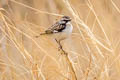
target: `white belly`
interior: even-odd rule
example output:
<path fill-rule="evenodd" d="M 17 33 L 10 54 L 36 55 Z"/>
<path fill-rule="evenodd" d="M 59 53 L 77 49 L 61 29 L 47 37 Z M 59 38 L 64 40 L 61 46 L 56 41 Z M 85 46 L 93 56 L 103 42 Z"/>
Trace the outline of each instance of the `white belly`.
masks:
<path fill-rule="evenodd" d="M 70 24 L 69 22 L 65 25 L 67 26 L 63 31 L 56 34 L 56 39 L 59 40 L 63 40 L 67 38 L 71 35 L 73 28 L 72 24 Z"/>

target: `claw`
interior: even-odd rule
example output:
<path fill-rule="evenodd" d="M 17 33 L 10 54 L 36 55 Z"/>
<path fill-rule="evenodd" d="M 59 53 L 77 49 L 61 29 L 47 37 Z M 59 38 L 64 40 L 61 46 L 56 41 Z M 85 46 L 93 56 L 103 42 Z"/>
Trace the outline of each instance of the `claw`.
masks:
<path fill-rule="evenodd" d="M 59 52 L 62 48 L 61 44 L 58 48 L 58 50 Z"/>

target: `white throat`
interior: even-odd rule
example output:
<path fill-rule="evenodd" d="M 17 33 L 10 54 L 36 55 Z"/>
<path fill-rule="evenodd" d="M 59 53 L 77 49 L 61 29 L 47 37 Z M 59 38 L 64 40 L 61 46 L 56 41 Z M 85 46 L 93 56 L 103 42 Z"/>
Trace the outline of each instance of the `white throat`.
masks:
<path fill-rule="evenodd" d="M 71 23 L 72 22 L 68 22 L 67 24 L 66 22 L 66 27 L 64 31 L 69 32 L 67 33 L 72 33 L 73 27 Z"/>
<path fill-rule="evenodd" d="M 72 24 L 69 22 L 67 23 L 66 24 L 66 28 L 61 32 L 57 38 L 59 40 L 63 40 L 69 37 L 70 37 L 70 36 L 72 32 L 73 28 Z"/>

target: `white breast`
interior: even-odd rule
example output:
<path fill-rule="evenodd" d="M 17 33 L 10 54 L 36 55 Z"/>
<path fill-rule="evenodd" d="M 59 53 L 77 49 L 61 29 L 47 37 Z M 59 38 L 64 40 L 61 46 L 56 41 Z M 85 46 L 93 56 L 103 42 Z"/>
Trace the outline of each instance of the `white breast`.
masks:
<path fill-rule="evenodd" d="M 69 21 L 66 25 L 65 31 L 64 29 L 63 32 L 65 32 L 69 34 L 71 34 L 73 29 L 73 27 L 71 23 Z"/>
<path fill-rule="evenodd" d="M 71 35 L 73 28 L 72 24 L 69 22 L 66 24 L 66 28 L 61 32 L 57 34 L 59 34 L 57 38 L 59 40 L 63 40 L 67 38 Z"/>

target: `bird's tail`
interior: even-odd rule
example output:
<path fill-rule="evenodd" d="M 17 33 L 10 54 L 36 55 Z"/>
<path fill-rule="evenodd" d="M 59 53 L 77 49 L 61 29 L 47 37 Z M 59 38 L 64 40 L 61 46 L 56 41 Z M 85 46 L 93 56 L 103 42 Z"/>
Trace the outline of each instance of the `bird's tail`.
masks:
<path fill-rule="evenodd" d="M 45 31 L 44 33 L 40 33 L 40 35 L 45 35 L 46 33 Z"/>
<path fill-rule="evenodd" d="M 40 33 L 38 36 L 34 36 L 37 38 L 41 35 L 46 35 L 45 31 L 44 33 Z"/>

